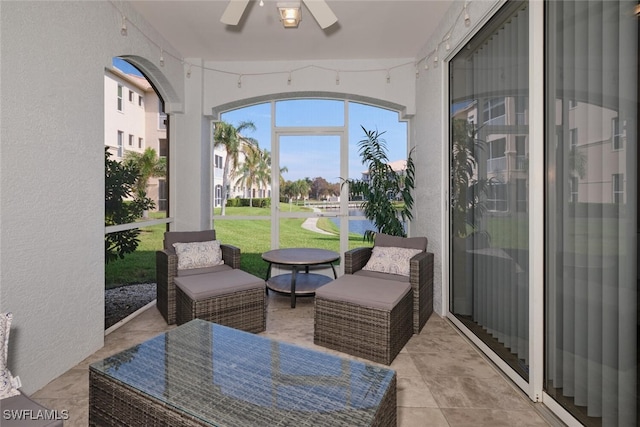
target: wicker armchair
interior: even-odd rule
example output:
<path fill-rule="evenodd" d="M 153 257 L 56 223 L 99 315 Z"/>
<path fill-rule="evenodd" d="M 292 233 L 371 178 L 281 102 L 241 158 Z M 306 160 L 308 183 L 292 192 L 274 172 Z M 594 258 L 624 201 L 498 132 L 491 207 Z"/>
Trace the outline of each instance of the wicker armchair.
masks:
<path fill-rule="evenodd" d="M 198 242 L 214 240 L 216 237 L 215 230 L 204 230 L 204 231 L 170 232 L 165 232 L 163 244 L 164 249 L 156 252 L 157 305 L 158 308 L 168 324 L 176 324 L 176 287 L 174 281 L 177 275 L 177 256 L 173 247 L 173 243 L 182 242 Z M 231 245 L 221 244 L 222 256 L 225 265 L 214 268 L 221 269 L 238 269 L 240 266 L 240 260 L 241 252 L 239 248 Z"/>
<path fill-rule="evenodd" d="M 394 248 L 416 249 L 421 251 L 408 260 L 409 264 L 398 264 L 398 275 L 379 271 L 362 270 L 373 254 L 373 249 L 368 247 L 358 248 L 345 252 L 345 275 L 322 287 L 316 292 L 314 322 L 314 343 L 353 355 L 389 365 L 413 335 L 420 333 L 433 311 L 433 272 L 434 254 L 426 252 L 427 238 L 402 238 L 377 234 L 375 246 Z"/>
<path fill-rule="evenodd" d="M 413 333 L 418 335 L 433 312 L 433 289 L 434 267 L 434 254 L 430 252 L 423 252 L 414 256 L 410 262 L 410 282 L 413 293 Z M 345 261 L 345 274 L 354 274 L 361 270 L 366 264 L 370 257 L 373 249 L 369 247 L 361 247 L 345 252 L 344 263 Z M 375 277 L 381 277 L 379 273 Z"/>

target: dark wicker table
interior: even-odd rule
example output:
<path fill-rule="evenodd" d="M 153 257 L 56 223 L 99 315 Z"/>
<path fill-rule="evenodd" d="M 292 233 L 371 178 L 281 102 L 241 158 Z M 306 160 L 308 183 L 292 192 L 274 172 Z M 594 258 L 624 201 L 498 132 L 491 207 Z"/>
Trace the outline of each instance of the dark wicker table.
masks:
<path fill-rule="evenodd" d="M 122 352 L 90 365 L 89 421 L 92 426 L 152 425 L 157 426 L 302 426 L 396 426 L 396 374 L 393 370 L 281 342 L 199 319 L 195 319 L 181 326 Z"/>
<path fill-rule="evenodd" d="M 262 254 L 262 258 L 269 263 L 267 271 L 266 280 L 267 288 L 276 292 L 291 296 L 291 307 L 295 308 L 297 296 L 313 296 L 318 288 L 332 280 L 330 277 L 324 275 L 309 273 L 309 266 L 330 265 L 334 275 L 334 279 L 338 277 L 333 263 L 340 259 L 340 255 L 336 252 L 328 250 L 312 248 L 288 248 L 286 249 L 277 249 L 266 252 Z M 287 266 L 291 266 L 292 272 L 271 277 L 271 272 L 273 264 Z M 299 268 L 304 268 L 305 274 L 297 274 Z"/>

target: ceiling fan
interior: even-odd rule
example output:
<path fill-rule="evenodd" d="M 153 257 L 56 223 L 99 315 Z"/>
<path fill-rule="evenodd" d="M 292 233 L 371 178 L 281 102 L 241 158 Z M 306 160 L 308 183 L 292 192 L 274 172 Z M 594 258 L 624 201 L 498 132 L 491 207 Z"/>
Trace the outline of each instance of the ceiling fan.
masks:
<path fill-rule="evenodd" d="M 338 20 L 336 16 L 324 0 L 302 0 L 309 11 L 318 23 L 321 28 L 325 29 L 334 24 Z M 238 24 L 250 0 L 230 0 L 220 20 L 222 23 L 234 26 Z M 293 2 L 299 5 L 300 0 Z"/>

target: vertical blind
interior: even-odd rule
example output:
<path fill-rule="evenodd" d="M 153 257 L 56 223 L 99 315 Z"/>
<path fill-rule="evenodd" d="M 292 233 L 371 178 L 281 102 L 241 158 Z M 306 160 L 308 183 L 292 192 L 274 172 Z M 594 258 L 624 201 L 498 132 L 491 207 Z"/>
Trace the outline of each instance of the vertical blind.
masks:
<path fill-rule="evenodd" d="M 638 426 L 637 389 L 637 263 L 637 189 L 638 23 L 634 11 L 637 1 L 550 1 L 546 4 L 547 76 L 547 122 L 546 151 L 547 155 L 546 266 L 545 391 L 586 424 L 592 416 L 607 426 Z"/>
<path fill-rule="evenodd" d="M 529 36 L 527 2 L 508 2 L 451 62 L 452 157 L 451 161 L 453 205 L 452 210 L 452 312 L 524 378 L 528 378 L 529 352 L 528 321 L 529 311 L 528 288 L 528 171 L 527 160 L 529 131 L 527 122 L 529 62 L 528 50 Z M 459 155 L 467 149 L 469 155 Z"/>
<path fill-rule="evenodd" d="M 528 215 L 517 208 L 517 200 L 527 199 L 526 188 L 517 188 L 517 178 L 528 179 L 528 172 L 518 164 L 516 156 L 516 142 L 518 136 L 528 137 L 528 128 L 519 122 L 518 105 L 527 105 L 528 87 L 528 41 L 528 9 L 523 5 L 496 29 L 473 54 L 472 58 L 475 91 L 481 105 L 491 104 L 490 108 L 484 108 L 478 128 L 479 141 L 478 154 L 480 175 L 486 179 L 487 190 L 480 196 L 488 201 L 478 213 L 477 226 L 488 230 L 490 247 L 475 249 L 469 254 L 474 264 L 474 319 L 493 337 L 518 358 L 521 364 L 528 366 L 528 236 L 520 224 L 528 224 Z M 494 156 L 503 157 L 504 164 L 497 166 Z M 500 147 L 500 151 L 492 152 L 493 145 Z M 498 107 L 504 101 L 504 108 Z M 505 198 L 507 203 L 500 203 Z"/>

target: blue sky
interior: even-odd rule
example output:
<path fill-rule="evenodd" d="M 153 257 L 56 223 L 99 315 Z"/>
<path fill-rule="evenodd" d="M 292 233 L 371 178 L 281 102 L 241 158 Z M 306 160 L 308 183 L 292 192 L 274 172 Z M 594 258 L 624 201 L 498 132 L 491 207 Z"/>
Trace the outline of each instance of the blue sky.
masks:
<path fill-rule="evenodd" d="M 119 69 L 127 74 L 132 74 L 143 77 L 139 70 L 127 62 L 119 58 L 115 57 L 112 61 L 113 66 L 117 67 Z"/>
<path fill-rule="evenodd" d="M 360 178 L 361 172 L 366 169 L 361 163 L 356 144 L 365 137 L 361 125 L 368 130 L 377 130 L 386 133 L 381 137 L 386 140 L 389 160 L 393 161 L 406 159 L 407 124 L 399 121 L 397 112 L 371 106 L 349 102 L 349 126 L 348 130 L 349 148 L 349 178 Z M 321 176 L 330 182 L 340 182 L 339 159 L 339 145 L 335 137 L 288 137 L 281 140 L 281 167 L 286 166 L 289 171 L 282 174 L 287 181 Z M 276 108 L 277 126 L 343 126 L 343 102 L 331 100 L 296 100 L 290 101 L 278 102 Z M 221 119 L 236 126 L 243 121 L 252 121 L 255 125 L 257 130 L 244 132 L 245 136 L 255 138 L 261 147 L 271 150 L 271 108 L 269 102 L 242 108 L 222 114 Z M 137 69 L 119 58 L 114 58 L 112 64 L 126 73 L 142 75 Z"/>
<path fill-rule="evenodd" d="M 339 157 L 339 139 L 335 137 L 287 137 L 281 140 L 281 167 L 286 166 L 289 171 L 282 174 L 287 181 L 321 176 L 330 182 L 340 182 Z M 364 138 L 363 126 L 368 130 L 377 130 L 385 133 L 382 137 L 387 143 L 389 161 L 406 159 L 407 124 L 398 120 L 398 113 L 358 103 L 349 103 L 349 125 L 348 129 L 349 149 L 349 178 L 360 178 L 362 173 L 366 168 L 362 165 L 358 152 L 358 142 Z M 282 101 L 277 103 L 276 112 L 278 126 L 342 125 L 343 110 L 343 101 L 305 100 L 305 102 Z M 239 109 L 222 114 L 221 119 L 236 126 L 243 121 L 252 121 L 257 128 L 254 132 L 247 130 L 244 134 L 257 140 L 260 146 L 271 150 L 271 105 L 266 103 Z"/>

